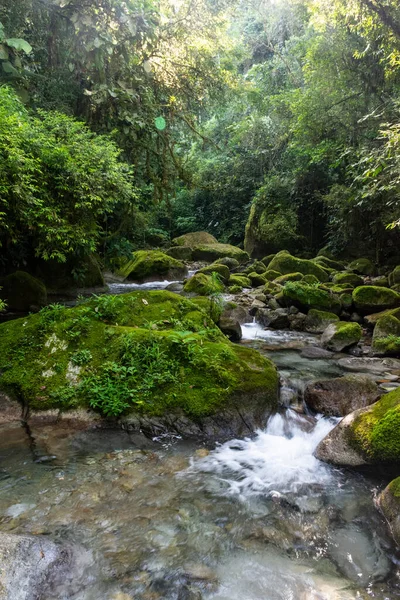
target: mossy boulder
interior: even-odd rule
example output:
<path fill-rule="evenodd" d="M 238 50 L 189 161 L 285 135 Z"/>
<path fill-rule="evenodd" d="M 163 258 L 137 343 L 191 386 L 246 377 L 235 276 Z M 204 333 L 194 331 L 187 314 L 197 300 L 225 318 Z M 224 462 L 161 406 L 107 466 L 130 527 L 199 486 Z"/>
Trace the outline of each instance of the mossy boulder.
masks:
<path fill-rule="evenodd" d="M 227 283 L 230 277 L 230 272 L 229 268 L 225 265 L 214 263 L 212 264 L 207 266 L 199 270 L 198 273 L 204 273 L 206 274 L 217 273 L 223 283 Z"/>
<path fill-rule="evenodd" d="M 390 273 L 388 278 L 389 284 L 392 288 L 392 286 L 400 284 L 400 266 L 396 266 L 394 270 Z"/>
<path fill-rule="evenodd" d="M 355 288 L 355 287 L 363 285 L 364 281 L 361 277 L 354 273 L 346 272 L 342 272 L 337 274 L 333 277 L 333 282 L 336 284 L 350 284 L 346 286 L 351 287 Z"/>
<path fill-rule="evenodd" d="M 315 275 L 309 274 L 303 276 L 302 281 L 309 284 L 318 284 L 319 282 L 319 281 Z"/>
<path fill-rule="evenodd" d="M 296 258 L 288 253 L 283 252 L 277 254 L 268 265 L 268 269 L 277 271 L 283 275 L 300 272 L 304 275 L 311 274 L 315 276 L 321 282 L 328 281 L 329 277 L 325 270 L 320 266 L 310 260 Z"/>
<path fill-rule="evenodd" d="M 199 245 L 210 244 L 217 244 L 218 242 L 216 238 L 210 234 L 204 231 L 194 232 L 188 233 L 173 239 L 172 242 L 173 246 L 186 246 L 192 248 Z"/>
<path fill-rule="evenodd" d="M 266 271 L 266 268 L 263 262 L 261 261 L 256 260 L 250 265 L 246 268 L 244 272 L 247 274 L 253 273 L 262 274 Z"/>
<path fill-rule="evenodd" d="M 168 249 L 165 253 L 169 256 L 180 261 L 188 261 L 192 260 L 192 255 L 193 251 L 191 247 L 187 246 L 176 246 Z"/>
<path fill-rule="evenodd" d="M 252 272 L 248 274 L 248 279 L 250 279 L 252 287 L 257 287 L 262 286 L 267 282 L 266 278 L 262 275 L 255 272 Z"/>
<path fill-rule="evenodd" d="M 389 483 L 389 484 L 381 493 L 378 498 L 378 505 L 389 525 L 391 532 L 396 543 L 400 546 L 400 477 L 398 477 Z"/>
<path fill-rule="evenodd" d="M 375 272 L 375 267 L 373 263 L 369 259 L 365 258 L 360 258 L 353 261 L 348 265 L 348 269 L 357 273 L 361 275 L 373 276 Z"/>
<path fill-rule="evenodd" d="M 341 262 L 322 255 L 319 255 L 315 258 L 311 260 L 317 264 L 318 264 L 324 268 L 332 269 L 335 270 L 342 271 L 345 267 L 344 263 Z"/>
<path fill-rule="evenodd" d="M 390 309 L 376 313 L 370 314 L 366 316 L 365 316 L 364 320 L 367 325 L 374 327 L 380 318 L 391 315 L 400 320 L 400 308 L 395 308 L 397 309 Z"/>
<path fill-rule="evenodd" d="M 371 285 L 383 287 L 390 287 L 389 281 L 388 277 L 383 276 L 379 276 L 377 277 L 371 278 L 370 283 Z"/>
<path fill-rule="evenodd" d="M 303 279 L 303 274 L 298 272 L 294 272 L 296 273 L 290 273 L 285 275 L 281 275 L 277 277 L 274 281 L 276 283 L 280 285 L 284 285 L 288 282 L 295 281 L 299 281 Z"/>
<path fill-rule="evenodd" d="M 359 342 L 362 336 L 362 331 L 361 327 L 358 323 L 338 321 L 329 325 L 322 334 L 321 339 L 322 346 L 328 350 L 340 352 Z"/>
<path fill-rule="evenodd" d="M 353 301 L 352 294 L 347 292 L 343 293 L 339 293 L 339 298 L 341 302 L 343 310 L 348 311 L 352 309 L 353 305 Z"/>
<path fill-rule="evenodd" d="M 304 323 L 304 327 L 305 331 L 312 333 L 323 333 L 329 324 L 339 321 L 339 317 L 333 313 L 314 309 L 310 309 L 308 313 Z"/>
<path fill-rule="evenodd" d="M 341 309 L 341 304 L 339 299 L 334 295 L 329 292 L 324 290 L 317 286 L 304 283 L 300 281 L 298 282 L 288 282 L 283 289 L 283 299 L 288 306 L 293 305 L 301 310 L 306 312 L 311 309 L 315 309 L 323 311 L 332 312 L 336 314 L 340 313 Z"/>
<path fill-rule="evenodd" d="M 6 301 L 8 309 L 13 311 L 28 312 L 33 310 L 37 310 L 42 307 L 47 303 L 47 293 L 45 285 L 39 280 L 24 271 L 17 271 L 4 278 L 0 292 L 0 297 Z"/>
<path fill-rule="evenodd" d="M 224 285 L 220 279 L 216 277 L 212 277 L 205 273 L 201 273 L 199 272 L 194 275 L 185 283 L 184 288 L 184 293 L 192 293 L 203 296 L 208 296 L 214 294 L 222 293 L 224 289 Z"/>
<path fill-rule="evenodd" d="M 270 254 L 262 258 L 261 262 L 267 267 L 268 267 L 273 258 L 277 255 L 274 253 L 275 254 Z"/>
<path fill-rule="evenodd" d="M 228 292 L 231 294 L 238 294 L 242 292 L 243 288 L 242 286 L 238 285 L 230 285 L 228 288 Z"/>
<path fill-rule="evenodd" d="M 117 296 L 101 296 L 72 308 L 52 304 L 37 314 L 0 325 L 0 388 L 18 399 L 31 410 L 59 409 L 63 411 L 80 407 L 90 407 L 106 416 L 117 417 L 135 423 L 147 424 L 150 430 L 152 421 L 172 431 L 215 431 L 215 427 L 240 435 L 263 424 L 265 419 L 278 404 L 278 376 L 273 364 L 254 350 L 231 344 L 215 325 L 209 315 L 188 299 L 166 291 L 140 292 Z"/>
<path fill-rule="evenodd" d="M 239 267 L 239 261 L 234 258 L 228 257 L 223 257 L 218 259 L 214 262 L 217 264 L 221 264 L 225 265 L 231 270 L 236 268 Z"/>
<path fill-rule="evenodd" d="M 308 407 L 318 413 L 330 416 L 344 416 L 356 410 L 370 405 L 377 401 L 380 395 L 377 384 L 371 378 L 366 375 L 345 375 L 345 376 L 337 378 L 314 381 L 307 385 L 304 392 L 304 399 Z"/>
<path fill-rule="evenodd" d="M 372 349 L 375 355 L 390 356 L 396 356 L 400 355 L 400 320 L 392 315 L 387 315 L 381 317 L 377 322 L 374 329 L 372 343 Z"/>
<path fill-rule="evenodd" d="M 276 279 L 282 275 L 277 271 L 271 270 L 269 269 L 263 273 L 263 275 L 267 281 L 272 281 Z"/>
<path fill-rule="evenodd" d="M 187 267 L 180 261 L 158 250 L 143 250 L 133 253 L 133 258 L 125 263 L 116 273 L 125 278 L 125 280 L 138 282 L 153 281 L 162 278 L 168 280 L 176 280 L 183 279 L 188 273 Z"/>
<path fill-rule="evenodd" d="M 55 260 L 49 260 L 47 261 L 39 259 L 36 264 L 35 274 L 44 282 L 49 292 L 64 292 L 68 290 L 73 290 L 85 288 L 100 288 L 105 286 L 104 279 L 99 262 L 96 256 L 92 254 L 82 258 L 72 257 L 67 259 L 65 263 L 61 263 Z"/>
<path fill-rule="evenodd" d="M 193 260 L 200 261 L 213 262 L 221 258 L 227 257 L 236 259 L 240 264 L 245 263 L 249 260 L 249 255 L 243 250 L 237 247 L 227 244 L 212 243 L 208 244 L 204 244 L 193 247 L 193 255 L 192 253 Z"/>
<path fill-rule="evenodd" d="M 237 285 L 242 287 L 243 288 L 250 288 L 251 286 L 251 280 L 243 274 L 232 274 L 229 279 L 229 286 L 232 286 Z"/>
<path fill-rule="evenodd" d="M 354 306 L 361 314 L 365 315 L 400 306 L 400 294 L 388 288 L 377 286 L 360 286 L 355 288 L 352 294 Z"/>

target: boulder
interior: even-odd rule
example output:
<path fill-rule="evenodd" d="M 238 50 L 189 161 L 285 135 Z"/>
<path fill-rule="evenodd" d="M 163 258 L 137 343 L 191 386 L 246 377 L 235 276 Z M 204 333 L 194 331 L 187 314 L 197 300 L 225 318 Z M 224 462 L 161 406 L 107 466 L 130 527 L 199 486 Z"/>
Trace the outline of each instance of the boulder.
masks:
<path fill-rule="evenodd" d="M 314 309 L 310 309 L 305 320 L 304 326 L 306 331 L 312 333 L 323 333 L 328 326 L 332 323 L 339 321 L 339 317 L 333 313 L 318 310 Z"/>
<path fill-rule="evenodd" d="M 266 268 L 263 262 L 261 261 L 255 260 L 245 271 L 246 274 L 254 273 L 259 274 L 263 274 L 266 270 Z"/>
<path fill-rule="evenodd" d="M 23 271 L 17 271 L 4 278 L 0 295 L 6 302 L 8 309 L 14 311 L 27 312 L 37 310 L 46 305 L 47 301 L 47 293 L 45 285 L 40 281 L 31 275 Z"/>
<path fill-rule="evenodd" d="M 363 278 L 354 273 L 346 272 L 338 273 L 333 277 L 333 282 L 336 284 L 348 284 L 348 287 L 354 288 L 363 285 L 364 281 Z"/>
<path fill-rule="evenodd" d="M 191 261 L 192 259 L 192 255 L 193 251 L 191 247 L 187 246 L 175 246 L 166 250 L 165 254 L 180 261 Z"/>
<path fill-rule="evenodd" d="M 67 259 L 64 264 L 52 259 L 46 261 L 42 259 L 38 259 L 36 266 L 36 274 L 46 285 L 48 291 L 54 293 L 85 288 L 99 288 L 104 287 L 105 283 L 99 262 L 95 255 L 88 255 L 82 258 L 73 257 Z"/>
<path fill-rule="evenodd" d="M 361 466 L 367 464 L 389 464 L 398 465 L 400 458 L 400 387 L 384 396 L 370 407 L 357 410 L 351 413 L 340 422 L 317 447 L 316 454 L 317 458 L 339 465 L 348 466 Z"/>
<path fill-rule="evenodd" d="M 332 379 L 320 380 L 310 383 L 306 386 L 304 393 L 304 399 L 307 405 L 315 412 L 330 416 L 344 416 L 356 410 L 370 405 L 376 401 L 380 395 L 377 384 L 369 377 L 365 375 L 349 375 Z"/>
<path fill-rule="evenodd" d="M 205 298 L 196 298 L 197 303 L 165 290 L 149 291 L 142 290 L 118 296 L 97 296 L 70 309 L 53 304 L 37 314 L 0 324 L 0 390 L 7 390 L 29 408 L 31 415 L 38 411 L 65 411 L 72 407 L 89 408 L 110 419 L 119 419 L 131 427 L 145 427 L 147 432 L 168 431 L 182 434 L 236 436 L 250 433 L 253 426 L 260 427 L 278 404 L 278 374 L 272 362 L 252 349 L 231 343 L 215 325 L 211 308 L 217 304 Z"/>
<path fill-rule="evenodd" d="M 352 296 L 354 305 L 357 311 L 364 315 L 381 311 L 387 309 L 394 308 L 400 306 L 400 294 L 391 289 L 378 286 L 359 286 L 354 289 Z"/>
<path fill-rule="evenodd" d="M 200 269 L 197 273 L 204 273 L 206 274 L 217 273 L 223 283 L 226 284 L 230 277 L 230 273 L 229 268 L 225 265 L 214 263 Z"/>
<path fill-rule="evenodd" d="M 242 338 L 242 331 L 240 323 L 236 320 L 230 317 L 224 317 L 224 316 L 219 319 L 218 325 L 222 332 L 228 337 L 230 341 L 235 342 L 239 342 Z"/>
<path fill-rule="evenodd" d="M 261 259 L 261 263 L 262 261 L 267 268 L 272 260 L 275 256 L 277 254 L 273 253 L 275 254 L 270 254 Z"/>
<path fill-rule="evenodd" d="M 281 275 L 275 279 L 274 278 L 274 282 L 281 285 L 285 285 L 288 282 L 294 281 L 298 281 L 302 280 L 304 276 L 303 275 L 302 273 L 297 272 L 295 273 L 290 273 L 285 275 Z"/>
<path fill-rule="evenodd" d="M 373 276 L 375 272 L 375 267 L 373 263 L 369 259 L 365 258 L 360 258 L 353 261 L 348 265 L 348 269 L 358 274 L 369 276 Z"/>
<path fill-rule="evenodd" d="M 315 275 L 309 274 L 303 276 L 302 281 L 309 284 L 318 284 L 319 282 L 319 281 Z"/>
<path fill-rule="evenodd" d="M 222 264 L 226 266 L 231 270 L 236 268 L 239 267 L 239 261 L 234 258 L 228 257 L 222 257 L 224 258 L 220 258 L 215 261 L 216 264 Z"/>
<path fill-rule="evenodd" d="M 241 287 L 242 288 L 250 288 L 251 286 L 251 280 L 243 274 L 234 274 L 230 276 L 229 280 L 229 284 L 230 286 L 234 286 L 236 285 Z"/>
<path fill-rule="evenodd" d="M 172 240 L 173 246 L 186 246 L 191 248 L 199 245 L 208 244 L 217 244 L 218 242 L 216 238 L 210 234 L 201 230 L 200 232 L 193 232 L 185 234 Z"/>
<path fill-rule="evenodd" d="M 385 311 L 381 311 L 377 313 L 370 314 L 364 317 L 364 322 L 369 326 L 374 327 L 378 320 L 382 317 L 386 316 L 391 315 L 395 317 L 400 320 L 400 308 L 395 308 L 397 309 L 389 309 Z"/>
<path fill-rule="evenodd" d="M 329 278 L 325 270 L 320 266 L 310 260 L 300 259 L 293 256 L 286 252 L 281 252 L 276 255 L 268 265 L 268 269 L 277 271 L 283 275 L 291 273 L 296 273 L 300 272 L 304 275 L 311 274 L 315 276 L 320 282 L 328 281 Z"/>
<path fill-rule="evenodd" d="M 314 309 L 322 311 L 328 311 L 337 314 L 340 312 L 341 308 L 340 300 L 333 294 L 318 287 L 299 281 L 301 282 L 290 282 L 285 285 L 283 289 L 283 299 L 286 305 L 293 305 L 303 311 L 308 312 L 309 309 Z"/>
<path fill-rule="evenodd" d="M 239 285 L 233 284 L 235 285 L 229 285 L 228 290 L 229 294 L 234 294 L 232 295 L 240 294 L 242 291 L 243 287 Z"/>
<path fill-rule="evenodd" d="M 236 259 L 240 264 L 245 263 L 249 260 L 249 256 L 246 252 L 239 248 L 228 244 L 223 244 L 215 243 L 213 244 L 204 244 L 193 247 L 193 255 L 192 253 L 193 260 L 198 261 L 214 262 L 220 258 L 227 257 Z"/>
<path fill-rule="evenodd" d="M 400 320 L 392 315 L 387 315 L 378 319 L 374 329 L 372 341 L 372 350 L 374 354 L 386 356 L 395 356 L 400 355 Z"/>
<path fill-rule="evenodd" d="M 391 482 L 381 493 L 378 498 L 378 505 L 389 525 L 391 532 L 396 543 L 400 546 L 400 476 Z"/>
<path fill-rule="evenodd" d="M 390 287 L 400 284 L 400 266 L 396 266 L 394 270 L 390 273 L 388 279 Z"/>
<path fill-rule="evenodd" d="M 319 255 L 315 258 L 311 260 L 317 264 L 318 264 L 324 268 L 340 271 L 344 270 L 345 266 L 344 263 L 334 259 L 321 255 Z"/>
<path fill-rule="evenodd" d="M 280 277 L 280 273 L 278 271 L 274 271 L 269 269 L 263 273 L 263 275 L 267 281 L 272 281 L 276 279 L 278 277 Z"/>
<path fill-rule="evenodd" d="M 370 278 L 368 283 L 373 286 L 390 287 L 389 281 L 387 277 L 383 276 L 380 276 L 376 277 Z"/>
<path fill-rule="evenodd" d="M 199 272 L 194 275 L 185 283 L 184 288 L 184 293 L 192 293 L 197 294 L 203 296 L 208 296 L 214 294 L 222 293 L 224 289 L 224 285 L 218 278 L 214 278 L 209 275 Z"/>
<path fill-rule="evenodd" d="M 182 280 L 188 273 L 187 267 L 183 263 L 160 251 L 156 250 L 141 250 L 132 254 L 133 258 L 125 263 L 116 273 L 121 276 L 126 280 L 138 282 L 155 281 L 159 279 L 168 280 Z"/>
<path fill-rule="evenodd" d="M 256 272 L 252 272 L 248 274 L 248 278 L 250 279 L 252 287 L 256 287 L 263 286 L 267 281 L 263 275 L 257 274 Z"/>
<path fill-rule="evenodd" d="M 322 334 L 321 339 L 322 346 L 327 349 L 336 352 L 340 352 L 359 342 L 362 336 L 362 330 L 360 325 L 356 323 L 338 321 L 329 325 Z"/>
<path fill-rule="evenodd" d="M 306 315 L 300 312 L 299 312 L 295 314 L 289 314 L 290 329 L 298 331 L 304 331 L 305 327 Z"/>
<path fill-rule="evenodd" d="M 286 310 L 281 308 L 276 310 L 272 310 L 265 308 L 261 308 L 257 310 L 257 319 L 263 326 L 268 327 L 275 329 L 284 329 L 289 328 L 290 324 L 289 317 Z"/>

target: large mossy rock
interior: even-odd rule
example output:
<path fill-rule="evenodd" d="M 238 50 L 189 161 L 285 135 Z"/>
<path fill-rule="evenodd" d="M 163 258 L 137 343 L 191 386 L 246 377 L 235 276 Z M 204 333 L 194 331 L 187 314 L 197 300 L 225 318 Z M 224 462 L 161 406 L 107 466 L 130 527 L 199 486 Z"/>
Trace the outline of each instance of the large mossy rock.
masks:
<path fill-rule="evenodd" d="M 396 543 L 400 546 L 400 477 L 398 477 L 389 483 L 389 484 L 381 493 L 378 498 L 378 505 L 386 519 L 389 525 L 391 532 Z"/>
<path fill-rule="evenodd" d="M 168 249 L 165 253 L 169 256 L 178 260 L 183 261 L 188 261 L 192 260 L 193 249 L 187 246 L 176 246 Z"/>
<path fill-rule="evenodd" d="M 297 282 L 290 282 L 285 285 L 283 289 L 283 300 L 288 306 L 293 305 L 301 310 L 306 312 L 310 309 L 314 309 L 322 311 L 332 312 L 336 314 L 339 314 L 341 310 L 341 303 L 337 296 L 312 284 L 303 283 L 303 281 Z"/>
<path fill-rule="evenodd" d="M 308 313 L 304 323 L 304 328 L 306 332 L 313 333 L 323 333 L 328 326 L 332 323 L 339 321 L 339 317 L 333 313 L 314 309 L 310 309 Z"/>
<path fill-rule="evenodd" d="M 396 356 L 400 355 L 400 320 L 392 315 L 387 315 L 381 317 L 377 322 L 374 329 L 372 343 L 372 349 L 374 354 L 386 356 Z"/>
<path fill-rule="evenodd" d="M 399 464 L 400 458 L 400 387 L 384 396 L 370 407 L 358 410 L 345 417 L 328 435 L 317 447 L 316 456 L 322 460 L 344 466 L 360 466 L 368 464 Z"/>
<path fill-rule="evenodd" d="M 217 273 L 223 283 L 226 284 L 230 277 L 230 272 L 229 268 L 225 265 L 214 263 L 205 267 L 204 267 L 197 272 L 202 273 L 208 274 Z"/>
<path fill-rule="evenodd" d="M 329 277 L 326 271 L 321 266 L 310 260 L 297 258 L 286 252 L 280 252 L 272 259 L 268 266 L 268 270 L 273 270 L 277 271 L 281 274 L 284 275 L 292 273 L 301 273 L 304 275 L 313 274 L 320 282 L 324 282 L 328 281 Z"/>
<path fill-rule="evenodd" d="M 248 277 L 241 273 L 236 273 L 238 274 L 233 274 L 230 276 L 229 283 L 230 286 L 240 286 L 243 288 L 250 288 L 251 286 L 251 281 Z"/>
<path fill-rule="evenodd" d="M 38 260 L 36 266 L 36 274 L 46 285 L 49 293 L 54 293 L 85 288 L 99 288 L 104 287 L 105 283 L 101 268 L 98 260 L 95 255 L 88 255 L 82 258 L 72 257 L 67 259 L 65 263 L 61 263 L 54 260 Z"/>
<path fill-rule="evenodd" d="M 224 244 L 215 243 L 213 244 L 204 244 L 193 247 L 193 260 L 200 261 L 213 262 L 221 258 L 227 257 L 236 259 L 240 264 L 245 263 L 249 260 L 249 255 L 243 250 L 235 246 Z"/>
<path fill-rule="evenodd" d="M 364 315 L 378 312 L 387 309 L 394 308 L 400 306 L 400 294 L 391 289 L 378 286 L 360 286 L 355 288 L 352 294 L 354 305 L 357 311 Z"/>
<path fill-rule="evenodd" d="M 24 271 L 17 271 L 4 278 L 2 282 L 2 289 L 0 292 L 0 297 L 5 300 L 9 310 L 23 312 L 28 312 L 33 310 L 37 310 L 46 305 L 47 301 L 47 293 L 45 285 L 37 279 Z"/>
<path fill-rule="evenodd" d="M 222 282 L 219 277 L 213 277 L 209 274 L 200 272 L 198 272 L 190 278 L 184 285 L 184 292 L 196 294 L 202 296 L 207 296 L 220 293 L 224 290 L 224 286 Z"/>
<path fill-rule="evenodd" d="M 0 325 L 0 389 L 7 391 L 17 398 L 32 411 L 51 409 L 66 410 L 79 407 L 90 407 L 106 416 L 115 416 L 131 424 L 145 427 L 147 431 L 171 430 L 182 434 L 208 432 L 213 435 L 241 435 L 265 424 L 265 419 L 278 404 L 278 374 L 273 364 L 254 350 L 232 344 L 215 325 L 212 319 L 194 303 L 178 295 L 164 291 L 141 292 L 117 296 L 100 296 L 73 308 L 51 305 L 35 315 Z"/>
<path fill-rule="evenodd" d="M 311 260 L 317 264 L 318 264 L 324 268 L 331 269 L 339 271 L 342 271 L 345 267 L 344 263 L 341 262 L 322 255 L 319 255 L 315 258 Z"/>
<path fill-rule="evenodd" d="M 348 266 L 349 270 L 353 271 L 361 275 L 373 276 L 375 272 L 375 267 L 373 263 L 369 259 L 365 258 L 360 258 L 351 262 Z"/>
<path fill-rule="evenodd" d="M 362 336 L 362 331 L 361 327 L 358 323 L 339 321 L 329 325 L 322 334 L 321 339 L 322 346 L 328 350 L 336 352 L 340 352 L 359 342 Z"/>
<path fill-rule="evenodd" d="M 132 260 L 126 262 L 116 273 L 128 281 L 144 282 L 157 280 L 161 277 L 166 280 L 176 280 L 183 279 L 188 273 L 187 267 L 183 263 L 160 251 L 156 250 L 143 250 L 134 252 Z"/>
<path fill-rule="evenodd" d="M 173 246 L 186 246 L 192 248 L 199 245 L 210 244 L 217 244 L 218 242 L 216 238 L 210 234 L 204 231 L 198 232 L 193 232 L 185 234 L 172 240 Z"/>
<path fill-rule="evenodd" d="M 307 385 L 304 392 L 304 399 L 307 405 L 315 412 L 330 416 L 344 416 L 358 409 L 367 407 L 375 402 L 380 396 L 377 385 L 371 378 L 366 375 L 348 375 L 342 377 L 316 381 Z"/>
<path fill-rule="evenodd" d="M 361 277 L 354 273 L 346 272 L 342 272 L 337 274 L 333 277 L 333 282 L 336 284 L 348 284 L 347 287 L 351 287 L 355 288 L 355 287 L 363 285 L 364 281 Z"/>

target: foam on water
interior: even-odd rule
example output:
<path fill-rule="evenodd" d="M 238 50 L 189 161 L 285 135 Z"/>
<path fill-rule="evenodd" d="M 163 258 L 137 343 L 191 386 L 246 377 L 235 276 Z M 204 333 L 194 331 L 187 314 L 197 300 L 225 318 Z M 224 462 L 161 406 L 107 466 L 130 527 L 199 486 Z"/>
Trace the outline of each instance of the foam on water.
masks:
<path fill-rule="evenodd" d="M 228 486 L 228 493 L 245 498 L 257 494 L 284 493 L 295 492 L 305 485 L 319 484 L 324 486 L 332 480 L 332 471 L 323 463 L 314 457 L 313 453 L 319 443 L 335 425 L 337 420 L 319 418 L 311 431 L 307 420 L 289 409 L 284 416 L 277 414 L 271 417 L 265 430 L 259 431 L 254 439 L 236 440 L 225 443 L 196 465 L 200 470 L 214 473 L 221 477 Z"/>
<path fill-rule="evenodd" d="M 119 294 L 128 292 L 132 291 L 147 290 L 160 290 L 164 289 L 168 286 L 173 283 L 181 283 L 177 281 L 169 281 L 165 280 L 163 281 L 153 281 L 140 284 L 136 283 L 113 283 L 109 284 L 110 293 L 115 294 Z"/>
<path fill-rule="evenodd" d="M 285 341 L 302 341 L 307 343 L 311 343 L 315 342 L 315 336 L 302 332 L 283 330 L 266 329 L 254 321 L 253 323 L 248 323 L 242 324 L 242 340 L 264 340 L 270 343 L 281 343 Z"/>

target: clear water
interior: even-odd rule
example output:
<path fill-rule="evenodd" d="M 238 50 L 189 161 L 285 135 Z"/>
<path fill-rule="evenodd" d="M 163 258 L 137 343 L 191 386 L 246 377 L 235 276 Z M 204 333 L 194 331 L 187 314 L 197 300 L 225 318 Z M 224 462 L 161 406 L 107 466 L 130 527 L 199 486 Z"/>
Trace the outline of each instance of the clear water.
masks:
<path fill-rule="evenodd" d="M 399 555 L 391 540 L 385 523 L 373 504 L 374 493 L 385 483 L 333 468 L 318 461 L 313 455 L 316 445 L 335 424 L 335 420 L 308 417 L 289 409 L 270 418 L 265 428 L 251 439 L 233 440 L 210 450 L 192 442 L 166 438 L 152 442 L 125 432 L 103 431 L 70 435 L 56 428 L 31 431 L 34 439 L 22 428 L 9 426 L 0 430 L 0 531 L 41 534 L 59 542 L 75 545 L 85 567 L 75 574 L 73 592 L 69 583 L 62 583 L 42 600 L 349 600 L 373 598 L 380 600 L 400 598 Z M 330 361 L 300 360 L 299 350 L 278 350 L 285 357 L 286 371 L 296 379 L 304 372 L 316 376 L 333 368 Z M 283 346 L 288 332 L 272 332 L 275 339 L 281 335 Z"/>

